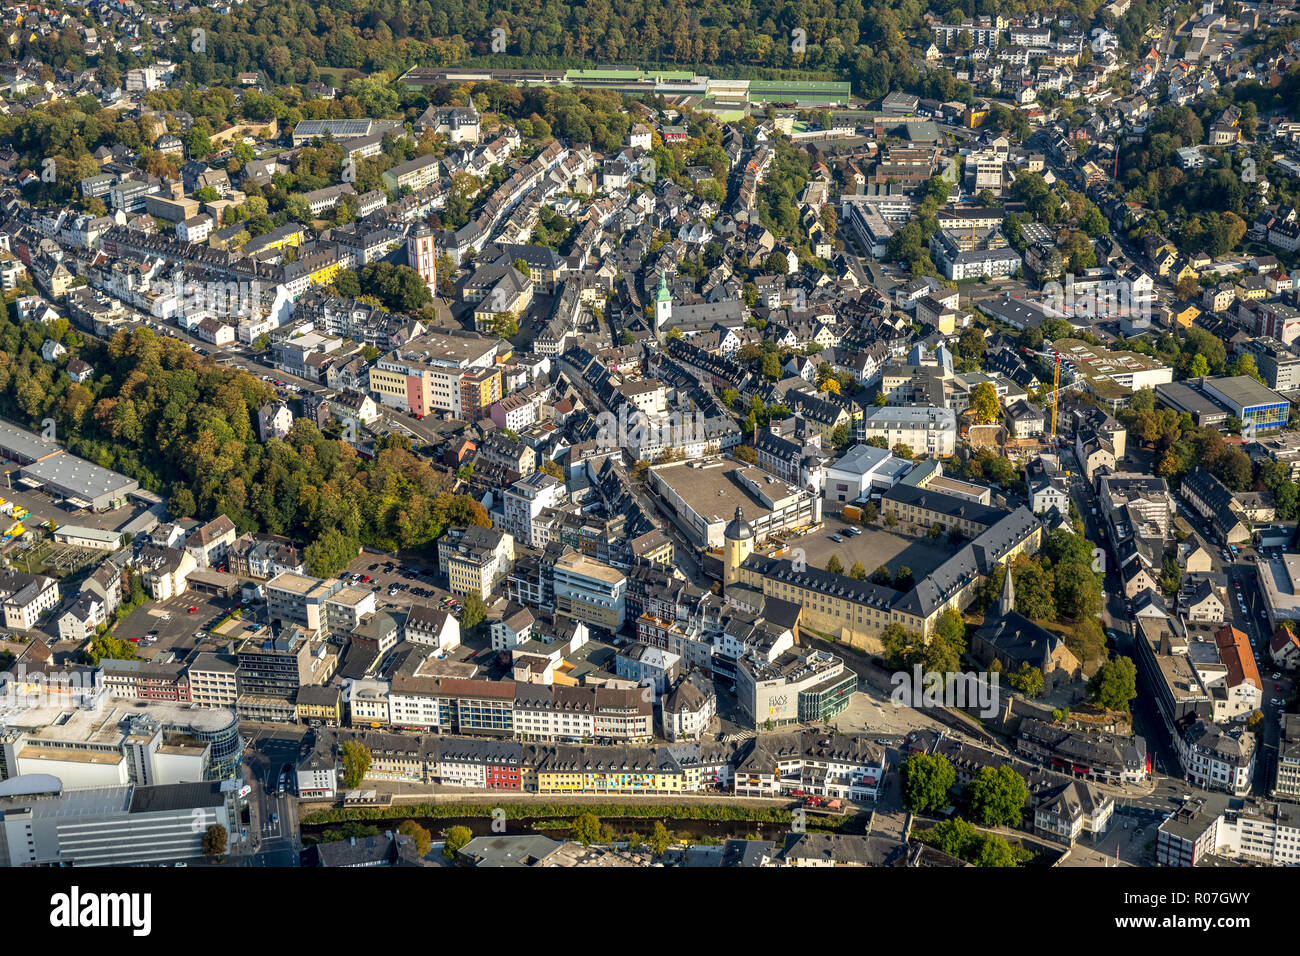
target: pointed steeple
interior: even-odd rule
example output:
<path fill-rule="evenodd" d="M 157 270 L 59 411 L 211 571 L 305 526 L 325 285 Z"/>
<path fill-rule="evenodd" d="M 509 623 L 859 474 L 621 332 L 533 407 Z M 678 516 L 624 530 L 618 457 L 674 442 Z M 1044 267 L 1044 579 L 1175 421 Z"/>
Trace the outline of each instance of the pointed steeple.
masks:
<path fill-rule="evenodd" d="M 1015 599 L 1014 592 L 1013 576 L 1011 568 L 1007 565 L 1002 593 L 999 605 L 999 614 L 1004 617 L 1014 611 L 1014 603 Z"/>
<path fill-rule="evenodd" d="M 661 272 L 659 285 L 656 291 L 655 300 L 657 302 L 671 300 L 671 294 L 666 281 L 666 272 Z"/>

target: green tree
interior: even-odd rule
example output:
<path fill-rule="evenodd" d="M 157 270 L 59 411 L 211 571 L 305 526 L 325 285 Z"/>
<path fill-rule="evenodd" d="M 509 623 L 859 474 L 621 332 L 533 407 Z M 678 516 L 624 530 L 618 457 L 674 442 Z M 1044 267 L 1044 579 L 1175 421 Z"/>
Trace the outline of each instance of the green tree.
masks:
<path fill-rule="evenodd" d="M 984 333 L 981 329 L 972 326 L 964 330 L 958 338 L 957 351 L 959 357 L 973 363 L 978 367 L 982 367 L 987 345 Z"/>
<path fill-rule="evenodd" d="M 880 637 L 884 650 L 884 658 L 887 666 L 899 670 L 907 670 L 924 660 L 926 643 L 918 632 L 908 630 L 898 623 L 892 623 L 882 631 Z"/>
<path fill-rule="evenodd" d="M 1023 777 L 1009 765 L 998 767 L 982 767 L 965 787 L 964 797 L 975 822 L 988 826 L 1018 826 L 1029 797 L 1028 787 Z"/>
<path fill-rule="evenodd" d="M 462 605 L 462 611 L 459 624 L 464 631 L 472 631 L 480 625 L 486 618 L 486 606 L 479 592 L 471 591 L 466 595 Z"/>
<path fill-rule="evenodd" d="M 1024 616 L 1034 620 L 1051 621 L 1056 620 L 1056 607 L 1054 593 L 1054 582 L 1051 570 L 1044 568 L 1040 562 L 1032 560 L 1019 560 L 1012 570 L 1013 575 L 1017 610 Z"/>
<path fill-rule="evenodd" d="M 1102 595 L 1100 575 L 1092 570 L 1091 566 L 1077 561 L 1058 563 L 1053 569 L 1052 576 L 1055 588 L 1055 603 L 1058 614 L 1076 620 L 1094 617 L 1100 613 L 1102 606 Z"/>
<path fill-rule="evenodd" d="M 303 553 L 304 561 L 309 573 L 318 577 L 333 577 L 349 565 L 356 557 L 360 550 L 360 542 L 331 527 L 305 548 Z"/>
<path fill-rule="evenodd" d="M 398 832 L 412 838 L 417 854 L 421 857 L 426 856 L 430 851 L 432 843 L 432 837 L 429 830 L 413 820 L 406 820 L 399 825 Z"/>
<path fill-rule="evenodd" d="M 836 574 L 843 574 L 843 566 L 839 559 L 836 555 L 832 555 L 829 559 L 826 565 L 826 570 L 831 573 Z"/>
<path fill-rule="evenodd" d="M 194 516 L 197 506 L 192 492 L 189 488 L 181 487 L 174 492 L 168 503 L 168 514 L 174 518 L 188 518 Z"/>
<path fill-rule="evenodd" d="M 219 859 L 226 854 L 228 843 L 228 834 L 226 828 L 218 824 L 213 824 L 206 829 L 202 842 L 204 855 L 210 858 Z"/>
<path fill-rule="evenodd" d="M 459 825 L 448 828 L 443 853 L 446 859 L 454 860 L 458 852 L 473 839 L 472 831 L 467 827 Z"/>
<path fill-rule="evenodd" d="M 1135 666 L 1131 658 L 1120 656 L 1107 661 L 1098 669 L 1088 683 L 1087 688 L 1089 699 L 1094 703 L 1109 710 L 1128 711 L 1132 700 L 1137 696 Z"/>
<path fill-rule="evenodd" d="M 1016 690 L 1031 699 L 1041 696 L 1044 689 L 1044 678 L 1041 670 L 1032 666 L 1027 661 L 1021 663 L 1020 667 L 1007 675 L 1008 683 Z"/>
<path fill-rule="evenodd" d="M 928 671 L 945 674 L 958 673 L 961 668 L 961 659 L 966 649 L 966 630 L 964 621 L 960 613 L 952 609 L 947 609 L 939 615 L 932 635 L 925 649 L 924 664 Z"/>
<path fill-rule="evenodd" d="M 858 580 L 865 580 L 867 576 L 864 567 L 860 561 L 855 561 L 848 574 L 851 579 Z"/>
<path fill-rule="evenodd" d="M 652 853 L 657 857 L 662 857 L 671 844 L 672 840 L 670 833 L 661 821 L 656 820 L 652 828 L 648 841 Z"/>
<path fill-rule="evenodd" d="M 580 843 L 584 846 L 589 846 L 595 843 L 600 843 L 605 835 L 605 831 L 599 818 L 591 813 L 583 813 L 573 819 L 570 830 L 570 839 Z"/>
<path fill-rule="evenodd" d="M 340 753 L 343 770 L 342 780 L 346 789 L 356 789 L 362 783 L 371 764 L 372 757 L 369 749 L 358 741 L 348 740 L 343 743 L 340 749 Z"/>
<path fill-rule="evenodd" d="M 914 753 L 905 758 L 902 764 L 902 798 L 905 809 L 914 814 L 927 814 L 944 810 L 951 803 L 949 792 L 956 782 L 956 772 L 946 757 L 939 754 L 926 754 Z"/>
<path fill-rule="evenodd" d="M 971 389 L 970 396 L 970 409 L 977 422 L 983 424 L 993 423 L 999 420 L 1001 411 L 995 387 L 991 382 L 980 382 Z"/>
<path fill-rule="evenodd" d="M 1259 371 L 1253 357 L 1248 353 L 1242 353 L 1233 364 L 1229 373 L 1234 376 L 1250 376 L 1262 384 L 1266 384 L 1262 375 Z"/>
<path fill-rule="evenodd" d="M 978 867 L 1014 867 L 1019 865 L 1016 852 L 1006 840 L 995 834 L 983 834 L 976 843 L 972 854 L 968 849 L 968 860 Z"/>
<path fill-rule="evenodd" d="M 926 833 L 927 841 L 937 849 L 953 857 L 965 859 L 969 848 L 975 845 L 981 837 L 974 824 L 959 817 L 954 818 L 942 821 Z"/>
<path fill-rule="evenodd" d="M 1167 557 L 1162 560 L 1162 566 L 1159 584 L 1162 591 L 1168 595 L 1176 594 L 1181 584 L 1182 570 L 1178 564 L 1177 560 L 1171 557 Z"/>

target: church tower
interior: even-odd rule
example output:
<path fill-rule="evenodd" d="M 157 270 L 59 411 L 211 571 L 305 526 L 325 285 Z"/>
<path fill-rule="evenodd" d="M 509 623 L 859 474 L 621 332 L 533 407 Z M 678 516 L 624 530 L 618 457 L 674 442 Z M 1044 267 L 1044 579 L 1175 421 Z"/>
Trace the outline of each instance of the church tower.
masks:
<path fill-rule="evenodd" d="M 654 333 L 659 335 L 670 320 L 672 309 L 671 294 L 666 281 L 666 273 L 660 273 L 660 282 L 654 297 Z"/>
<path fill-rule="evenodd" d="M 723 579 L 724 591 L 739 580 L 739 567 L 754 551 L 754 532 L 751 526 L 744 520 L 741 509 L 738 505 L 733 519 L 724 530 Z"/>
<path fill-rule="evenodd" d="M 999 604 L 999 612 L 1000 616 L 1005 617 L 1014 611 L 1014 602 L 1015 604 L 1013 577 L 1012 570 L 1008 563 L 1005 567 L 1006 571 L 1003 588 Z"/>
<path fill-rule="evenodd" d="M 435 239 L 434 231 L 427 223 L 420 221 L 408 232 L 406 249 L 408 265 L 418 273 L 428 287 L 433 296 L 437 298 L 437 277 Z"/>

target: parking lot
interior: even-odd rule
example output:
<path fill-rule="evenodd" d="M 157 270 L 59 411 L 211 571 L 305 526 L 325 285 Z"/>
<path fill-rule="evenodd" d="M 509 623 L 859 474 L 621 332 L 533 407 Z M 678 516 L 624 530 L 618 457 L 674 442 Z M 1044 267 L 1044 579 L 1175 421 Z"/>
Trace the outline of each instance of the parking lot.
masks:
<path fill-rule="evenodd" d="M 944 537 L 933 541 L 926 537 L 911 537 L 878 527 L 861 527 L 844 522 L 839 516 L 825 516 L 823 529 L 789 541 L 791 548 L 803 548 L 808 567 L 823 569 L 832 555 L 837 556 L 846 574 L 859 561 L 869 575 L 882 565 L 888 566 L 892 575 L 901 567 L 909 567 L 917 580 L 930 573 L 957 551 Z M 847 532 L 849 527 L 855 527 L 862 532 L 856 536 Z M 831 535 L 838 535 L 843 539 L 840 543 L 832 540 Z"/>
<path fill-rule="evenodd" d="M 165 660 L 173 651 L 181 655 L 188 653 L 203 638 L 196 638 L 196 633 L 202 631 L 206 636 L 217 623 L 240 605 L 238 597 L 227 598 L 188 590 L 185 593 L 162 602 L 150 602 L 134 610 L 117 628 L 115 636 L 123 640 L 156 638 L 156 643 L 138 645 L 140 658 Z M 197 608 L 193 614 L 189 613 L 189 607 Z"/>
<path fill-rule="evenodd" d="M 435 606 L 451 592 L 436 582 L 441 580 L 435 563 L 407 558 L 399 559 L 389 555 L 363 552 L 340 577 L 347 577 L 346 584 L 353 587 L 368 588 L 375 592 L 379 603 L 393 605 L 404 608 L 414 604 L 429 604 Z M 360 575 L 362 579 L 353 580 L 352 575 Z"/>

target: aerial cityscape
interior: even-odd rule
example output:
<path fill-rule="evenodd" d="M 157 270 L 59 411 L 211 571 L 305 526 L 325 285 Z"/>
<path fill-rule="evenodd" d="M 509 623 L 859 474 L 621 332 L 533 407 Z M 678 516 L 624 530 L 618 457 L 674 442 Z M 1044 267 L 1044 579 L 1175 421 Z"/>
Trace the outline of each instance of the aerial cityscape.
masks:
<path fill-rule="evenodd" d="M 1190 3 L 858 0 L 552 4 L 377 0 L 0 0 L 0 728 L 0 867 L 190 867 L 157 888 L 236 868 L 1090 868 L 1095 869 L 1300 866 L 1300 11 L 1294 1 Z M 52 926 L 108 926 L 105 903 L 70 888 L 52 904 Z"/>

